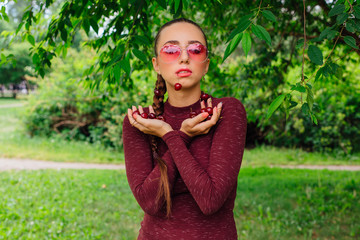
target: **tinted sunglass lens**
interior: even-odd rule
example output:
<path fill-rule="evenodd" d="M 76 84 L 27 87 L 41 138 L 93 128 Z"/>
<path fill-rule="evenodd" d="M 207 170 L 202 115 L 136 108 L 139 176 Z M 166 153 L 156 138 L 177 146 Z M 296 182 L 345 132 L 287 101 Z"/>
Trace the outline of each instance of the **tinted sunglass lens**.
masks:
<path fill-rule="evenodd" d="M 204 61 L 207 57 L 207 51 L 206 47 L 200 44 L 191 44 L 187 49 L 189 56 L 194 60 L 200 62 Z"/>
<path fill-rule="evenodd" d="M 161 59 L 165 62 L 172 62 L 176 60 L 179 57 L 181 50 L 179 47 L 175 46 L 164 46 L 160 51 L 160 55 Z"/>

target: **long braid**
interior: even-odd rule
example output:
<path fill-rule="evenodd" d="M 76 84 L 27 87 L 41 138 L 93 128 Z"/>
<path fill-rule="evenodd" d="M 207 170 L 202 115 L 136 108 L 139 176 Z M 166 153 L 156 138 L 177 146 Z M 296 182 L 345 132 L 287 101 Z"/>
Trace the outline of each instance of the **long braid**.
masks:
<path fill-rule="evenodd" d="M 169 216 L 171 211 L 171 199 L 169 181 L 167 175 L 167 166 L 165 160 L 161 159 L 157 152 L 158 149 L 157 144 L 157 138 L 151 134 L 151 147 L 153 154 L 154 160 L 155 158 L 159 166 L 160 172 L 159 190 L 157 196 L 157 204 L 163 196 L 166 203 L 167 216 Z M 160 74 L 158 74 L 155 88 L 159 90 L 160 94 L 154 94 L 152 107 L 153 106 L 156 116 L 162 115 L 164 111 L 164 95 L 166 92 L 166 85 L 164 80 Z"/>

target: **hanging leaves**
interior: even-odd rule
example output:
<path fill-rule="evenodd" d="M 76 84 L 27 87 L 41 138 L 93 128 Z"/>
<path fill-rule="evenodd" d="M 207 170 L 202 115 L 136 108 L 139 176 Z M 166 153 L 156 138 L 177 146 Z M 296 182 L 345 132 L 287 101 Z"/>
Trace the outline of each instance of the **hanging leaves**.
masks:
<path fill-rule="evenodd" d="M 344 38 L 344 42 L 348 45 L 352 47 L 352 48 L 359 49 L 359 47 L 357 47 L 356 42 L 354 38 L 350 36 L 345 36 Z"/>
<path fill-rule="evenodd" d="M 270 11 L 268 10 L 264 10 L 263 12 L 262 10 L 262 15 L 267 19 L 273 22 L 277 22 L 275 15 Z"/>
<path fill-rule="evenodd" d="M 311 45 L 310 45 L 308 49 L 308 55 L 309 57 L 312 62 L 318 65 L 322 65 L 323 63 L 323 56 L 321 51 L 317 46 Z"/>
<path fill-rule="evenodd" d="M 275 111 L 283 102 L 285 98 L 285 94 L 282 94 L 280 95 L 271 103 L 267 112 L 266 120 L 267 119 L 269 119 Z"/>
<path fill-rule="evenodd" d="M 239 43 L 242 38 L 243 34 L 244 33 L 240 33 L 236 35 L 235 36 L 228 45 L 226 49 L 224 54 L 223 61 L 224 62 L 227 57 L 235 50 Z"/>
<path fill-rule="evenodd" d="M 246 57 L 251 48 L 251 38 L 249 33 L 247 32 L 245 32 L 242 37 L 242 46 L 245 53 L 245 55 Z"/>
<path fill-rule="evenodd" d="M 260 39 L 265 41 L 270 47 L 271 45 L 271 39 L 270 35 L 266 30 L 266 29 L 259 25 L 252 25 L 251 29 L 252 31 L 255 35 L 256 36 Z"/>
<path fill-rule="evenodd" d="M 338 15 L 344 12 L 345 10 L 345 5 L 341 4 L 337 5 L 335 5 L 330 11 L 328 15 L 330 17 Z"/>

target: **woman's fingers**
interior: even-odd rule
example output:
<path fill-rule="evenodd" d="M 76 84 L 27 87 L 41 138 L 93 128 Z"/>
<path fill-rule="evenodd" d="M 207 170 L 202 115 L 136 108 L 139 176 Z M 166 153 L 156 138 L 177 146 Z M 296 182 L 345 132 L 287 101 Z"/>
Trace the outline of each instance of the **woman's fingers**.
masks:
<path fill-rule="evenodd" d="M 144 112 L 142 106 L 139 105 L 138 107 L 140 115 Z"/>
<path fill-rule="evenodd" d="M 136 124 L 136 121 L 133 116 L 133 111 L 130 109 L 128 109 L 128 116 L 130 124 L 133 126 Z"/>
<path fill-rule="evenodd" d="M 152 113 L 156 114 L 155 113 L 155 112 L 152 106 L 150 104 L 149 108 L 149 112 Z"/>
<path fill-rule="evenodd" d="M 220 116 L 222 108 L 222 102 L 221 102 L 217 105 L 218 115 Z"/>
<path fill-rule="evenodd" d="M 202 99 L 201 104 L 201 109 L 205 108 L 206 106 L 205 107 L 205 103 Z"/>
<path fill-rule="evenodd" d="M 212 109 L 212 99 L 210 97 L 207 99 L 207 103 L 208 107 L 211 107 Z"/>

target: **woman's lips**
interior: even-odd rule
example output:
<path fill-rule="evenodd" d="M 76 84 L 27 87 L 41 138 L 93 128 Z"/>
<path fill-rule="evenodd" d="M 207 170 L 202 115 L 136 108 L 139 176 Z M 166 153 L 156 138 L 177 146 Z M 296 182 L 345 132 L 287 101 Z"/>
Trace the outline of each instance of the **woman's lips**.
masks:
<path fill-rule="evenodd" d="M 176 73 L 178 77 L 187 77 L 191 75 L 192 73 L 192 71 L 188 69 L 179 69 Z"/>

